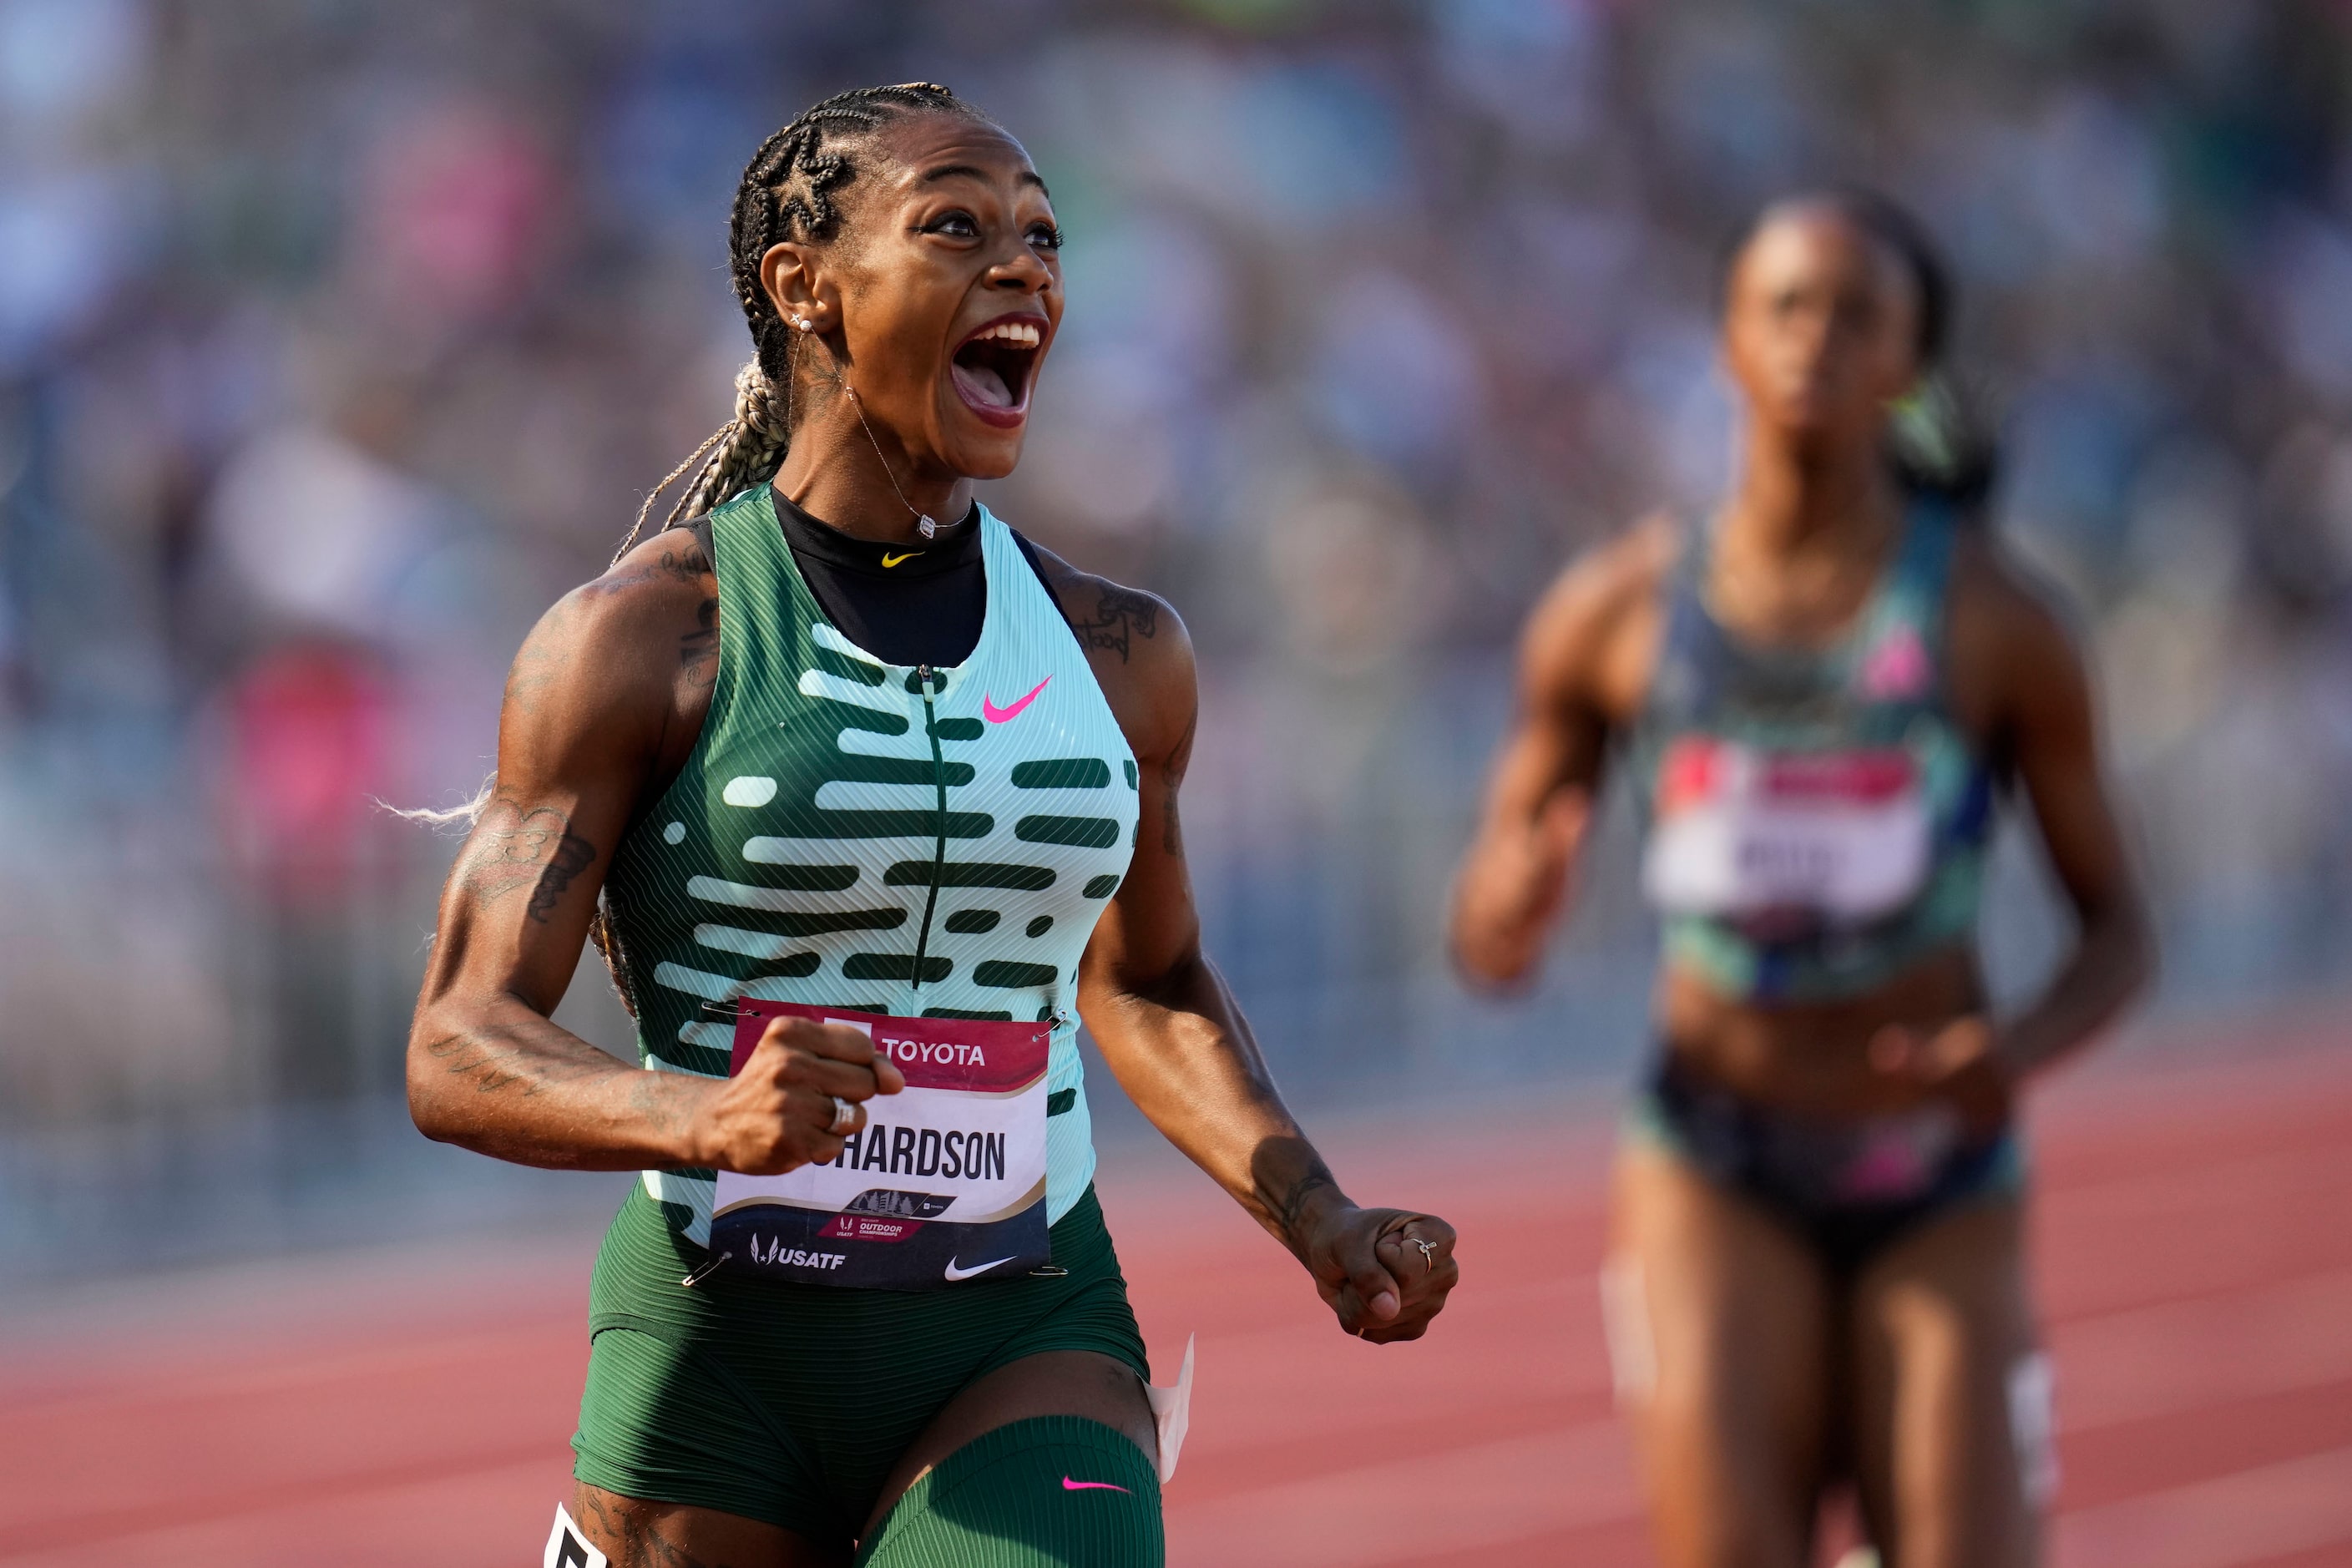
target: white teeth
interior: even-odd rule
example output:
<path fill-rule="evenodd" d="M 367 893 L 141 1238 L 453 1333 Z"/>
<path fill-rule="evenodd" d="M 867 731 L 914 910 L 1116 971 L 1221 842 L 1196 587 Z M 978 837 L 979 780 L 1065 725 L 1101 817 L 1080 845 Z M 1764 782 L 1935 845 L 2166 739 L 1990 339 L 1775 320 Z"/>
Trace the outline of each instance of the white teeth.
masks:
<path fill-rule="evenodd" d="M 1008 322 L 1001 323 L 983 331 L 973 341 L 1002 341 L 1031 348 L 1037 347 L 1041 341 L 1041 334 L 1035 326 L 1023 323 Z"/>

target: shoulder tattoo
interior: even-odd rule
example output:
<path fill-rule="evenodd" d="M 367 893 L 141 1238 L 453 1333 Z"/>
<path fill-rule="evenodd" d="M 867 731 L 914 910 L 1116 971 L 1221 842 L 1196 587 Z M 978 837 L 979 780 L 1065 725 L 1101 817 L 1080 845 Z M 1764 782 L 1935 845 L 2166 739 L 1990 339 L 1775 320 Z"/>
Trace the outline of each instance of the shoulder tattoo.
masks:
<path fill-rule="evenodd" d="M 1118 652 L 1123 663 L 1129 660 L 1132 638 L 1150 639 L 1156 636 L 1159 603 L 1148 595 L 1105 584 L 1091 614 L 1074 616 L 1070 623 L 1081 644 L 1088 648 Z"/>

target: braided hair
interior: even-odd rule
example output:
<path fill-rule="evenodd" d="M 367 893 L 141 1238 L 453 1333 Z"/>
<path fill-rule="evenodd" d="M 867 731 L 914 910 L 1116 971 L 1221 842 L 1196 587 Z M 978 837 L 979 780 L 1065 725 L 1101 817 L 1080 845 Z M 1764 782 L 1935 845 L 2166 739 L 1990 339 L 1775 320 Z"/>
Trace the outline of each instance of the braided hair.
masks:
<path fill-rule="evenodd" d="M 1901 486 L 1911 494 L 1945 502 L 1961 518 L 1977 518 L 1998 477 L 1998 454 L 1992 438 L 1969 411 L 1947 365 L 1956 296 L 1949 266 L 1928 230 L 1908 209 L 1875 190 L 1857 185 L 1840 185 L 1780 198 L 1757 210 L 1737 229 L 1722 253 L 1721 278 L 1727 289 L 1733 266 L 1769 219 L 1794 206 L 1824 205 L 1847 219 L 1895 257 L 1913 279 L 1917 305 L 1914 347 L 1921 374 L 1912 390 L 1895 405 L 1887 434 L 1887 455 Z"/>
<path fill-rule="evenodd" d="M 761 275 L 762 258 L 778 242 L 830 240 L 839 230 L 843 216 L 835 195 L 857 177 L 850 148 L 888 122 L 919 111 L 949 113 L 984 122 L 986 118 L 944 86 L 927 81 L 855 89 L 821 100 L 768 138 L 747 164 L 731 207 L 729 248 L 734 288 L 753 341 L 754 355 L 737 374 L 734 416 L 651 490 L 614 560 L 635 544 L 658 497 L 692 471 L 663 526 L 698 515 L 772 477 L 782 461 L 791 434 L 791 390 L 797 338 L 769 297 Z"/>

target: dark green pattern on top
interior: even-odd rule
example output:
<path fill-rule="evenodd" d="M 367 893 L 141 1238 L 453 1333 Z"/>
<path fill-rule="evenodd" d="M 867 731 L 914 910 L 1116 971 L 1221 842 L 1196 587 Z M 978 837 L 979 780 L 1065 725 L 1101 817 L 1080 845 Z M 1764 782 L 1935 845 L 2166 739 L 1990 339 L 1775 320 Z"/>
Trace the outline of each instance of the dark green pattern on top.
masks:
<path fill-rule="evenodd" d="M 1055 1080 L 1074 1068 L 1066 1038 L 1076 964 L 1103 887 L 1118 885 L 1133 796 L 1082 796 L 1092 814 L 1024 813 L 1020 791 L 1106 790 L 1117 767 L 1132 785 L 1136 771 L 1075 639 L 1034 580 L 999 581 L 1016 548 L 992 518 L 989 618 L 971 660 L 930 678 L 866 658 L 838 637 L 799 577 L 762 487 L 717 509 L 710 522 L 721 606 L 720 665 L 704 728 L 681 773 L 617 847 L 607 889 L 644 1058 L 679 1070 L 722 1076 L 729 1066 L 732 998 L 744 994 L 871 1013 L 1057 1022 Z M 993 682 L 995 690 L 1045 692 L 1016 724 L 988 725 L 973 715 Z M 673 1225 L 688 1229 L 710 1198 L 669 1175 L 656 1193 Z"/>
<path fill-rule="evenodd" d="M 1014 787 L 1024 789 L 1098 789 L 1108 787 L 1110 778 L 1108 764 L 1101 759 L 1093 757 L 1034 760 L 1017 763 L 1009 774 Z"/>
<path fill-rule="evenodd" d="M 1033 843 L 1107 847 L 1118 842 L 1118 826 L 1113 819 L 1043 814 L 1022 816 L 1015 825 L 1015 837 L 1021 840 Z"/>

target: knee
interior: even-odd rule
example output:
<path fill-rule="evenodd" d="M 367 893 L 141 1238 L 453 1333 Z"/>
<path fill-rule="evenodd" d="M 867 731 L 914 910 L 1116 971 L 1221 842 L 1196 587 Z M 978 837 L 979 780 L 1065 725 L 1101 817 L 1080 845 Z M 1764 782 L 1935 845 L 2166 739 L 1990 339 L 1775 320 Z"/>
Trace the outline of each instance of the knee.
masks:
<path fill-rule="evenodd" d="M 1165 1551 L 1158 1477 L 1150 1460 L 1131 1439 L 1103 1423 L 1075 1416 L 1051 1415 L 999 1426 L 952 1452 L 910 1486 L 876 1531 L 858 1558 L 864 1568 L 1028 1568 L 1081 1563 L 1102 1568 L 1163 1568 Z"/>

